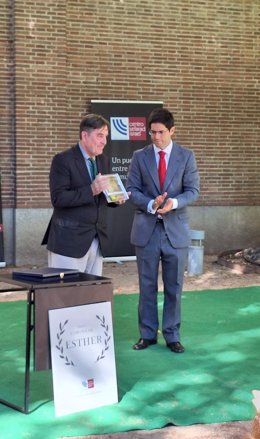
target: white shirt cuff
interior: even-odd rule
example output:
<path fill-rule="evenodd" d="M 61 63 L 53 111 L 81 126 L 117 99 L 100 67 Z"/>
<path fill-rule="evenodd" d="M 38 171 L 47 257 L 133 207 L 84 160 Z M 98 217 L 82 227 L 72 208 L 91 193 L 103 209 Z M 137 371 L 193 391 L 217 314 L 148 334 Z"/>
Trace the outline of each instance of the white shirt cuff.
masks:
<path fill-rule="evenodd" d="M 147 206 L 147 212 L 152 213 L 150 214 L 155 214 L 157 210 L 152 209 L 152 206 L 154 202 L 154 198 L 152 201 L 151 199 Z M 171 199 L 172 201 L 172 210 L 177 209 L 178 205 L 178 200 L 173 198 Z"/>

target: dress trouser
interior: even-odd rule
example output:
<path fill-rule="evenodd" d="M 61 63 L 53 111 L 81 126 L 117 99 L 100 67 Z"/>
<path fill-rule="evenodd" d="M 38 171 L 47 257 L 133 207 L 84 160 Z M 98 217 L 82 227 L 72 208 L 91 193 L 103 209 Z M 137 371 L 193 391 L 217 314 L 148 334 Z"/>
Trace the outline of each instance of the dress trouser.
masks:
<path fill-rule="evenodd" d="M 97 238 L 95 238 L 92 243 L 87 253 L 83 257 L 79 258 L 74 258 L 65 256 L 48 251 L 48 266 L 55 268 L 62 268 L 77 269 L 81 272 L 85 272 L 86 273 L 95 275 L 100 276 L 102 275 L 103 263 L 103 258 L 100 251 L 99 242 Z"/>
<path fill-rule="evenodd" d="M 162 265 L 162 276 L 164 287 L 164 300 L 162 318 L 162 332 L 165 339 L 166 343 L 180 341 L 181 309 L 181 296 L 185 266 L 187 256 L 188 248 L 173 248 L 168 239 L 162 223 L 157 223 L 153 233 L 148 243 L 145 247 L 136 247 L 136 252 L 139 280 L 140 291 L 138 313 L 140 336 L 146 339 L 156 339 L 159 327 L 158 308 L 157 300 L 158 298 L 158 274 L 160 260 Z"/>

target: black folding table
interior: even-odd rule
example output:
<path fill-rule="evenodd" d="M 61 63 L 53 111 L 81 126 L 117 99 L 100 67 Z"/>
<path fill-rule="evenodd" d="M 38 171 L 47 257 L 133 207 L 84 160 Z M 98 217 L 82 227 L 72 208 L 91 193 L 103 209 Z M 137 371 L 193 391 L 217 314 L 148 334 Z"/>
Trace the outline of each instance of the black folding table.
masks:
<path fill-rule="evenodd" d="M 32 335 L 34 335 L 34 371 L 45 370 L 51 368 L 48 320 L 48 310 L 60 308 L 108 301 L 113 302 L 113 288 L 111 279 L 109 278 L 82 273 L 78 273 L 77 275 L 67 278 L 52 280 L 36 280 L 30 281 L 14 279 L 12 274 L 8 274 L 0 277 L 0 282 L 11 286 L 10 290 L 8 288 L 0 289 L 0 293 L 11 291 L 27 291 L 26 316 L 26 326 L 24 385 L 24 403 L 21 407 L 6 400 L 0 398 L 0 403 L 26 414 L 29 414 L 30 393 L 30 378 Z"/>

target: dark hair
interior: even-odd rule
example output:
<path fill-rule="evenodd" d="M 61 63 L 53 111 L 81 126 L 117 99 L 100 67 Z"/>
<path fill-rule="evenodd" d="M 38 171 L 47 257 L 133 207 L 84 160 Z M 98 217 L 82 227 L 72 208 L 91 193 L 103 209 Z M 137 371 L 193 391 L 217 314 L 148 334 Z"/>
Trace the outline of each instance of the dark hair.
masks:
<path fill-rule="evenodd" d="M 149 116 L 148 120 L 148 124 L 149 128 L 151 128 L 151 124 L 154 123 L 161 123 L 166 126 L 169 131 L 174 125 L 174 119 L 173 115 L 170 111 L 165 108 L 163 108 L 159 107 L 154 109 Z"/>
<path fill-rule="evenodd" d="M 80 140 L 82 131 L 86 131 L 89 132 L 94 129 L 98 129 L 107 126 L 109 130 L 110 126 L 110 125 L 108 121 L 102 116 L 101 115 L 92 113 L 93 114 L 88 114 L 84 116 L 80 123 L 79 133 L 80 135 Z"/>

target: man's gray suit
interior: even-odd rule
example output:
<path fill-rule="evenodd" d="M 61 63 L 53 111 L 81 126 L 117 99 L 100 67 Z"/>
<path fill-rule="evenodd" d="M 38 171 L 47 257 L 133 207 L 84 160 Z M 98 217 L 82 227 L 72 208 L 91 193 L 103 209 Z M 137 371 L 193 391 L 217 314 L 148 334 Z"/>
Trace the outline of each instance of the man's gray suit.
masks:
<path fill-rule="evenodd" d="M 163 189 L 160 189 L 158 173 L 153 145 L 149 145 L 142 149 L 134 152 L 130 167 L 127 183 L 127 191 L 131 192 L 130 200 L 136 207 L 131 234 L 131 243 L 135 245 L 139 275 L 140 292 L 139 309 L 139 327 L 141 337 L 145 339 L 156 339 L 158 328 L 158 314 L 155 310 L 155 302 L 157 310 L 157 292 L 150 285 L 157 285 L 159 260 L 161 259 L 163 271 L 164 293 L 164 300 L 162 330 L 167 343 L 179 341 L 180 315 L 180 303 L 184 272 L 187 254 L 187 249 L 190 241 L 188 219 L 186 207 L 197 199 L 199 194 L 199 177 L 195 157 L 193 152 L 173 142 L 173 145 L 167 168 Z M 167 198 L 177 199 L 179 207 L 163 215 L 163 224 L 158 219 L 158 215 L 147 212 L 148 202 L 167 191 Z"/>

